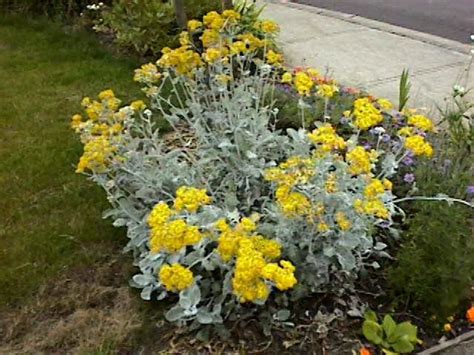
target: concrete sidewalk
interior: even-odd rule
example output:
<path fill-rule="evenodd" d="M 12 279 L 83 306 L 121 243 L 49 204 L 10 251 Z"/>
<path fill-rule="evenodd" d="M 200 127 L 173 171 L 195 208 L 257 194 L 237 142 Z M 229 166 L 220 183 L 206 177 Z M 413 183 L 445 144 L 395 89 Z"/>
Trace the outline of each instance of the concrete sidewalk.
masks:
<path fill-rule="evenodd" d="M 264 17 L 275 20 L 281 26 L 280 42 L 287 61 L 294 66 L 311 66 L 321 70 L 328 70 L 331 77 L 345 85 L 365 89 L 372 94 L 398 102 L 398 86 L 400 74 L 404 68 L 409 69 L 412 86 L 410 107 L 424 107 L 434 115 L 436 104 L 443 105 L 443 99 L 451 93 L 453 84 L 460 84 L 466 87 L 474 87 L 474 72 L 467 74 L 466 69 L 472 57 L 470 52 L 472 47 L 461 43 L 375 21 L 298 4 L 292 4 L 285 0 L 266 1 Z M 463 80 L 459 83 L 459 77 L 463 73 Z"/>

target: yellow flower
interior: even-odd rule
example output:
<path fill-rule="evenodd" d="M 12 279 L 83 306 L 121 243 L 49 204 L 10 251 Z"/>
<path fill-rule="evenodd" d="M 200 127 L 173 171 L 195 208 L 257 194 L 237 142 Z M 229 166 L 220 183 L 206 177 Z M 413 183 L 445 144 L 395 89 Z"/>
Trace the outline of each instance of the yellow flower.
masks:
<path fill-rule="evenodd" d="M 203 53 L 203 57 L 205 61 L 212 64 L 221 59 L 225 59 L 225 57 L 227 53 L 227 49 L 225 48 L 217 49 L 219 48 L 209 48 Z"/>
<path fill-rule="evenodd" d="M 134 81 L 150 84 L 158 82 L 162 76 L 155 64 L 149 63 L 141 66 L 141 68 L 135 70 Z"/>
<path fill-rule="evenodd" d="M 350 229 L 352 227 L 352 223 L 350 221 L 343 212 L 337 212 L 335 215 L 335 219 L 342 231 L 346 231 Z"/>
<path fill-rule="evenodd" d="M 372 104 L 368 98 L 359 98 L 354 103 L 354 114 L 355 120 L 354 124 L 361 130 L 367 130 L 383 121 L 383 117 L 379 110 Z"/>
<path fill-rule="evenodd" d="M 287 83 L 287 84 L 292 82 L 292 74 L 290 72 L 286 72 L 282 75 L 281 82 L 282 83 Z"/>
<path fill-rule="evenodd" d="M 163 55 L 157 62 L 158 65 L 164 68 L 174 69 L 178 74 L 187 75 L 191 75 L 194 69 L 202 65 L 202 62 L 199 53 L 195 52 L 188 47 L 190 46 L 182 46 L 178 48 L 173 50 L 165 47 L 162 51 Z"/>
<path fill-rule="evenodd" d="M 363 204 L 364 212 L 368 214 L 370 214 L 383 219 L 388 219 L 390 214 L 384 204 L 381 200 L 375 199 L 376 200 L 371 200 L 367 201 Z"/>
<path fill-rule="evenodd" d="M 334 85 L 323 84 L 318 87 L 317 95 L 323 97 L 328 98 L 332 98 L 337 91 L 338 93 L 338 87 L 335 85 Z"/>
<path fill-rule="evenodd" d="M 188 225 L 184 220 L 180 219 L 168 222 L 168 221 L 163 224 L 156 224 L 152 226 L 150 236 L 150 249 L 152 253 L 164 252 L 175 253 L 187 246 L 194 245 L 198 243 L 204 237 L 197 227 Z"/>
<path fill-rule="evenodd" d="M 452 331 L 452 327 L 450 323 L 445 323 L 447 324 L 444 324 L 443 328 L 445 332 L 449 332 L 448 333 Z"/>
<path fill-rule="evenodd" d="M 369 153 L 361 146 L 357 146 L 346 154 L 346 161 L 350 164 L 349 172 L 355 175 L 366 174 L 371 173 L 372 169 L 372 163 L 376 158 L 376 154 L 374 150 Z"/>
<path fill-rule="evenodd" d="M 247 52 L 247 48 L 244 42 L 242 41 L 234 41 L 230 46 L 230 50 L 231 54 L 236 55 L 238 55 Z"/>
<path fill-rule="evenodd" d="M 416 155 L 420 156 L 425 155 L 428 157 L 432 156 L 434 152 L 433 149 L 429 143 L 425 141 L 425 138 L 419 135 L 415 135 L 410 137 L 406 138 L 405 143 L 405 147 Z"/>
<path fill-rule="evenodd" d="M 207 48 L 218 45 L 220 41 L 220 36 L 218 31 L 206 29 L 200 38 L 202 42 L 203 48 Z"/>
<path fill-rule="evenodd" d="M 300 193 L 296 192 L 290 192 L 286 194 L 282 192 L 283 187 L 279 187 L 276 192 L 277 201 L 282 210 L 284 214 L 290 217 L 295 216 L 305 215 L 309 213 L 311 204 L 307 197 Z"/>
<path fill-rule="evenodd" d="M 330 193 L 334 193 L 337 192 L 337 182 L 335 174 L 329 174 L 327 181 L 326 179 L 325 188 L 326 192 Z"/>
<path fill-rule="evenodd" d="M 392 110 L 394 106 L 393 105 L 390 100 L 383 98 L 381 98 L 377 100 L 378 105 L 384 110 Z"/>
<path fill-rule="evenodd" d="M 239 230 L 241 230 L 246 233 L 250 233 L 255 231 L 256 230 L 256 226 L 255 222 L 251 219 L 247 217 L 243 218 L 242 218 L 238 225 L 237 223 L 236 229 Z"/>
<path fill-rule="evenodd" d="M 77 166 L 76 173 L 82 173 L 86 170 L 89 170 L 95 173 L 104 173 L 107 169 L 107 167 L 111 161 L 116 149 L 110 142 L 108 138 L 104 136 L 99 136 L 91 139 L 85 144 L 84 148 L 84 152 Z"/>
<path fill-rule="evenodd" d="M 228 9 L 230 10 L 226 10 L 222 13 L 222 17 L 231 23 L 235 23 L 239 21 L 241 17 L 240 13 L 234 10 Z"/>
<path fill-rule="evenodd" d="M 385 189 L 388 190 L 392 190 L 393 186 L 392 182 L 389 180 L 385 178 L 382 182 Z"/>
<path fill-rule="evenodd" d="M 279 31 L 279 27 L 278 26 L 275 22 L 267 20 L 263 20 L 259 25 L 261 29 L 264 33 L 270 34 L 275 33 Z"/>
<path fill-rule="evenodd" d="M 190 32 L 193 32 L 202 27 L 202 22 L 197 20 L 191 20 L 187 22 L 187 27 Z"/>
<path fill-rule="evenodd" d="M 209 204 L 211 201 L 210 197 L 207 194 L 205 189 L 198 189 L 193 187 L 181 186 L 176 192 L 176 197 L 174 203 L 174 208 L 178 211 L 186 210 L 192 213 L 196 212 L 201 206 Z"/>
<path fill-rule="evenodd" d="M 406 137 L 413 135 L 413 128 L 411 127 L 404 127 L 398 130 L 398 135 L 403 136 L 408 136 Z"/>
<path fill-rule="evenodd" d="M 109 90 L 105 90 L 101 92 L 100 92 L 98 96 L 100 100 L 106 100 L 110 99 L 115 98 L 114 92 L 112 90 L 108 89 Z"/>
<path fill-rule="evenodd" d="M 193 273 L 187 268 L 181 265 L 176 263 L 176 264 L 162 266 L 160 270 L 159 275 L 160 280 L 168 291 L 174 292 L 178 292 L 186 289 L 191 286 L 194 280 Z"/>
<path fill-rule="evenodd" d="M 331 124 L 327 123 L 322 126 L 316 129 L 311 133 L 308 134 L 308 138 L 315 144 L 320 144 L 321 149 L 327 152 L 333 150 L 337 150 L 346 148 L 346 143 L 343 138 L 337 135 L 336 131 Z"/>
<path fill-rule="evenodd" d="M 272 50 L 269 50 L 266 55 L 267 62 L 272 65 L 279 66 L 283 61 L 283 57 L 281 54 L 277 53 Z"/>
<path fill-rule="evenodd" d="M 252 33 L 245 33 L 237 36 L 238 40 L 242 41 L 250 51 L 254 51 L 265 46 L 265 41 L 261 40 L 253 35 Z"/>
<path fill-rule="evenodd" d="M 319 78 L 320 76 L 320 72 L 317 70 L 313 68 L 308 68 L 306 71 L 307 74 L 312 78 Z"/>
<path fill-rule="evenodd" d="M 179 36 L 179 41 L 181 45 L 182 46 L 186 46 L 191 44 L 191 39 L 190 41 L 189 33 L 186 31 L 182 31 Z"/>
<path fill-rule="evenodd" d="M 311 79 L 306 73 L 302 72 L 298 72 L 295 76 L 294 83 L 296 89 L 300 95 L 309 95 L 309 94 L 311 90 L 314 85 L 314 83 Z"/>
<path fill-rule="evenodd" d="M 203 23 L 209 28 L 215 30 L 220 30 L 224 24 L 224 20 L 220 14 L 219 14 L 215 11 L 211 11 L 203 17 Z"/>
<path fill-rule="evenodd" d="M 161 202 L 156 205 L 155 205 L 150 214 L 147 220 L 148 224 L 151 228 L 161 227 L 162 226 L 168 221 L 172 214 L 171 210 L 167 204 L 163 202 Z"/>
<path fill-rule="evenodd" d="M 377 197 L 385 192 L 384 184 L 378 179 L 372 179 L 371 181 L 366 187 L 364 191 L 364 194 L 367 199 L 373 199 Z"/>
<path fill-rule="evenodd" d="M 142 111 L 146 108 L 146 104 L 141 100 L 135 100 L 137 101 L 133 101 L 130 105 L 133 110 L 138 111 Z"/>
<path fill-rule="evenodd" d="M 76 114 L 72 116 L 71 123 L 71 128 L 75 130 L 77 130 L 82 122 L 83 119 L 81 115 L 77 114 Z"/>
<path fill-rule="evenodd" d="M 320 222 L 317 227 L 318 232 L 322 233 L 326 233 L 325 232 L 329 231 L 329 226 L 324 222 Z"/>
<path fill-rule="evenodd" d="M 417 128 L 423 131 L 434 131 L 434 125 L 432 121 L 428 118 L 422 115 L 414 115 L 408 118 L 408 124 Z"/>
<path fill-rule="evenodd" d="M 282 260 L 280 263 L 281 266 L 275 263 L 270 263 L 264 266 L 262 272 L 262 276 L 266 279 L 274 282 L 275 285 L 279 290 L 284 291 L 293 288 L 297 284 L 297 280 L 294 275 L 295 267 L 290 263 L 292 262 Z"/>

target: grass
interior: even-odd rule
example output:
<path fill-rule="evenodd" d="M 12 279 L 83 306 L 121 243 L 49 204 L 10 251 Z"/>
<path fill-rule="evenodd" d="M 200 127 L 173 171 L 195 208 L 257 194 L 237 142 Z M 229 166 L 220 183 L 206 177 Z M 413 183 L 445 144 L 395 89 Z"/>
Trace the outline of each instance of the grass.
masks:
<path fill-rule="evenodd" d="M 115 57 L 102 46 L 92 34 L 77 32 L 68 33 L 61 25 L 42 20 L 34 20 L 15 17 L 0 17 L 0 117 L 0 282 L 0 308 L 19 306 L 37 291 L 39 287 L 59 272 L 73 265 L 87 266 L 118 252 L 124 244 L 124 233 L 101 219 L 101 212 L 108 206 L 101 190 L 90 183 L 82 176 L 74 175 L 74 165 L 81 153 L 81 145 L 69 127 L 70 116 L 81 109 L 79 103 L 83 96 L 94 96 L 102 89 L 112 87 L 119 97 L 129 100 L 139 95 L 139 90 L 132 80 L 133 70 L 138 64 L 134 60 Z"/>

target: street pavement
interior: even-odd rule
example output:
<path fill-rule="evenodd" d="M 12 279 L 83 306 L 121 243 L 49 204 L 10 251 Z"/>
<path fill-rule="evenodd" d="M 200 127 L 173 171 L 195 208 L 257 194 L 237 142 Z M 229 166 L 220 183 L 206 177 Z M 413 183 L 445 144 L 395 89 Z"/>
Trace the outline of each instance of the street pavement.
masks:
<path fill-rule="evenodd" d="M 428 115 L 437 116 L 436 105 L 444 105 L 443 99 L 450 95 L 453 85 L 458 84 L 474 88 L 474 67 L 471 73 L 466 71 L 472 59 L 470 52 L 473 46 L 446 39 L 363 18 L 346 15 L 305 5 L 295 4 L 285 0 L 266 0 L 265 17 L 277 21 L 281 27 L 280 44 L 287 61 L 291 66 L 312 66 L 326 73 L 344 85 L 362 88 L 379 97 L 386 97 L 394 102 L 398 102 L 398 87 L 400 75 L 404 69 L 409 69 L 412 86 L 410 103 L 411 107 L 425 107 Z"/>
<path fill-rule="evenodd" d="M 305 4 L 349 14 L 353 14 L 407 28 L 423 32 L 432 34 L 465 43 L 469 43 L 469 36 L 474 33 L 474 0 L 290 0 L 296 3 Z"/>

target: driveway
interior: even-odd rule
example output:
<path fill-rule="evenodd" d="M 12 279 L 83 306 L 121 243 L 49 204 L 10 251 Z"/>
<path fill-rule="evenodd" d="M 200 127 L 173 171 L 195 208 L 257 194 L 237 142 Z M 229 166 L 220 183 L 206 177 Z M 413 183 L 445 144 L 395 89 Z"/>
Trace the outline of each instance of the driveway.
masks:
<path fill-rule="evenodd" d="M 466 43 L 470 43 L 470 35 L 474 33 L 474 0 L 291 0 L 292 2 L 315 6 L 322 8 L 360 16 L 415 30 Z"/>

